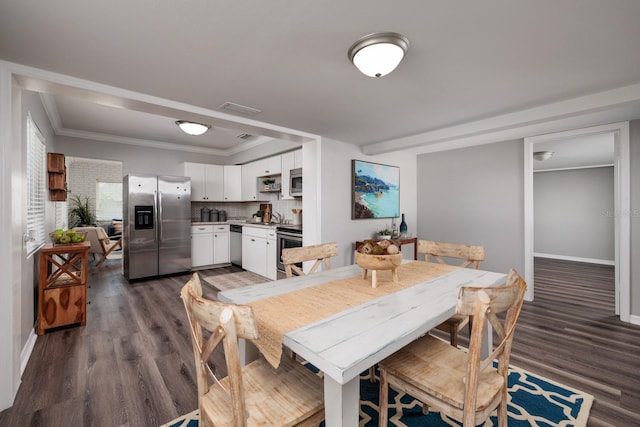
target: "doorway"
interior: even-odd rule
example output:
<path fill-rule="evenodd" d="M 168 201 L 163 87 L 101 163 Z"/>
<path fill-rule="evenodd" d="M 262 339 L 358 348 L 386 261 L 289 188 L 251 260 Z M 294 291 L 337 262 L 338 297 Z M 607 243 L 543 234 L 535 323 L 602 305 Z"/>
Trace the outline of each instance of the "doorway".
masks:
<path fill-rule="evenodd" d="M 524 193 L 525 227 L 525 276 L 528 286 L 526 300 L 533 300 L 535 287 L 533 274 L 534 240 L 533 156 L 537 146 L 554 141 L 559 141 L 602 134 L 612 134 L 614 141 L 613 171 L 614 179 L 614 210 L 611 214 L 614 219 L 615 306 L 616 312 L 622 321 L 630 322 L 630 218 L 628 214 L 630 210 L 629 123 L 623 122 L 543 135 L 529 138 L 525 138 L 524 161 L 524 177 L 525 189 Z"/>

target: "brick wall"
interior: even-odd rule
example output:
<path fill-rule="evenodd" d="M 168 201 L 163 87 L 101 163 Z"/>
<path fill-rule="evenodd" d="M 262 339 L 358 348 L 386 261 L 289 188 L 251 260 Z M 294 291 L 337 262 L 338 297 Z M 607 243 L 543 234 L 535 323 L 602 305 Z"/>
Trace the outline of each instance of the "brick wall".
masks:
<path fill-rule="evenodd" d="M 96 196 L 96 185 L 97 181 L 108 182 L 122 182 L 122 162 L 116 161 L 111 161 L 72 157 L 66 157 L 68 189 L 69 189 L 68 200 L 77 195 L 83 199 L 88 196 L 90 207 L 95 216 Z"/>

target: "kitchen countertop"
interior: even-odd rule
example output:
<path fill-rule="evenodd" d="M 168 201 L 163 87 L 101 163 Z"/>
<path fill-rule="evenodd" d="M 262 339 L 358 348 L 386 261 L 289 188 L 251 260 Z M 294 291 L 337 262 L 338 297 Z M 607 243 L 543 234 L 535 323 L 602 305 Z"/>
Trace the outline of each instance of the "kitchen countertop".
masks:
<path fill-rule="evenodd" d="M 273 223 L 258 223 L 245 221 L 235 220 L 223 222 L 210 222 L 192 221 L 191 225 L 230 225 L 230 224 L 246 226 L 260 228 L 264 228 L 271 229 L 276 228 L 281 224 Z"/>

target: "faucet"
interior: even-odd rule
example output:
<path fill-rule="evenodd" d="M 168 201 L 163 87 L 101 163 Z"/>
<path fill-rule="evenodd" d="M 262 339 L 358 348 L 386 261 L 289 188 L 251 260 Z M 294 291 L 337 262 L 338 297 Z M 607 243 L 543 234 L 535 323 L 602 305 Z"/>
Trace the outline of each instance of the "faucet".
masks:
<path fill-rule="evenodd" d="M 278 212 L 274 212 L 273 214 L 272 212 L 272 222 L 274 222 L 278 224 L 282 224 L 283 216 L 283 215 Z"/>

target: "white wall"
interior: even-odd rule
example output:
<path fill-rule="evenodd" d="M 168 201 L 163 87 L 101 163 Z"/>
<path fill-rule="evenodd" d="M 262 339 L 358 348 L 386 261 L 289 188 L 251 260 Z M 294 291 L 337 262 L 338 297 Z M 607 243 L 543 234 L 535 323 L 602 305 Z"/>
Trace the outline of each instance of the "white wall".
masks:
<path fill-rule="evenodd" d="M 638 262 L 640 250 L 640 120 L 635 120 L 630 122 L 630 153 L 631 207 L 631 212 L 620 212 L 615 214 L 631 216 L 631 285 L 631 314 L 636 316 L 638 321 L 640 321 L 640 262 Z"/>
<path fill-rule="evenodd" d="M 534 252 L 546 256 L 558 256 L 582 259 L 589 262 L 613 263 L 615 259 L 614 242 L 614 171 L 612 166 L 595 168 L 542 172 L 534 172 Z"/>
<path fill-rule="evenodd" d="M 506 272 L 512 267 L 524 275 L 524 259 L 523 154 L 524 150 L 522 139 L 435 153 L 419 155 L 417 160 L 419 189 L 417 194 L 418 202 L 418 236 L 423 239 L 480 245 L 484 245 L 486 250 L 486 261 L 481 264 L 481 268 L 492 271 Z"/>
<path fill-rule="evenodd" d="M 321 216 L 322 242 L 337 241 L 339 255 L 332 260 L 332 266 L 340 266 L 353 264 L 353 242 L 373 237 L 377 231 L 392 223 L 390 219 L 367 219 L 351 220 L 352 189 L 351 176 L 352 171 L 351 160 L 356 159 L 400 167 L 400 212 L 405 213 L 409 227 L 409 233 L 416 233 L 417 212 L 416 197 L 416 155 L 399 152 L 370 156 L 362 154 L 358 146 L 352 145 L 329 139 L 323 137 L 322 142 L 321 182 L 322 200 Z M 403 249 L 404 258 L 413 259 L 413 248 L 406 245 Z"/>

